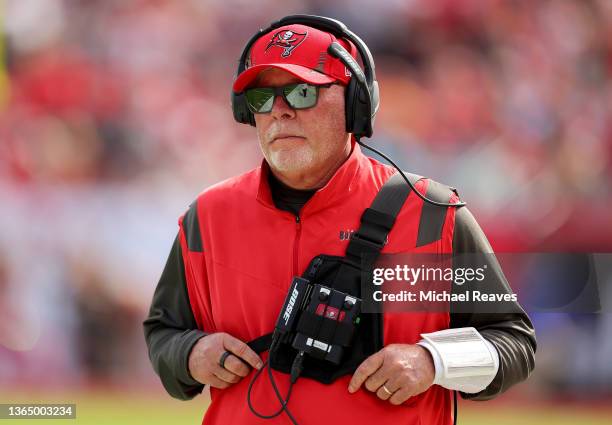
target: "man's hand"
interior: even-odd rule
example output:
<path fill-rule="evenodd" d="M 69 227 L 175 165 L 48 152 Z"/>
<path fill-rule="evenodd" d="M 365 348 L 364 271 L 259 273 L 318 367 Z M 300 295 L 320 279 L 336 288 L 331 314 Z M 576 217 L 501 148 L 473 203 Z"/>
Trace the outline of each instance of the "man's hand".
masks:
<path fill-rule="evenodd" d="M 383 400 L 388 400 L 395 405 L 399 405 L 412 396 L 422 393 L 432 385 L 435 375 L 434 365 L 430 353 L 423 347 L 419 345 L 397 344 L 391 344 L 364 360 L 355 372 L 349 384 L 349 393 L 355 393 L 365 381 L 365 386 L 369 391 L 376 392 L 377 396 Z"/>
<path fill-rule="evenodd" d="M 188 366 L 191 376 L 200 383 L 209 385 L 216 388 L 223 389 L 238 382 L 250 372 L 250 366 L 259 369 L 263 366 L 262 360 L 247 344 L 228 334 L 220 332 L 207 335 L 198 340 L 189 355 Z M 224 367 L 220 367 L 219 360 L 225 351 L 231 352 L 224 362 Z"/>

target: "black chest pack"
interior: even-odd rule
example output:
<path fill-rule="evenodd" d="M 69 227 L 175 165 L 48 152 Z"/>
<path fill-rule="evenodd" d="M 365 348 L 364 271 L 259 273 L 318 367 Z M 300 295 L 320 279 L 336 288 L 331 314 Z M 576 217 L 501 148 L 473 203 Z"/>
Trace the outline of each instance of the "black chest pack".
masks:
<path fill-rule="evenodd" d="M 411 190 L 400 175 L 396 174 L 390 178 L 378 193 L 370 207 L 362 214 L 360 227 L 352 236 L 347 247 L 345 256 L 318 255 L 312 259 L 302 276 L 294 277 L 277 320 L 274 332 L 253 340 L 248 344 L 257 352 L 269 350 L 269 367 L 291 375 L 293 382 L 299 375 L 327 384 L 342 376 L 353 373 L 362 361 L 383 347 L 382 315 L 373 313 L 362 313 L 361 308 L 361 281 L 370 275 L 374 264 L 385 244 L 398 214 Z M 414 185 L 422 176 L 405 173 Z"/>

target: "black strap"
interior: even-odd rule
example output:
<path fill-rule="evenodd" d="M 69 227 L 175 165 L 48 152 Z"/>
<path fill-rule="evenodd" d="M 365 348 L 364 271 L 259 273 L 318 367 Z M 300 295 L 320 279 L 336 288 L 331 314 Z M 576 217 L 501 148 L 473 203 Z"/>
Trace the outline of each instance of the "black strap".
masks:
<path fill-rule="evenodd" d="M 365 210 L 361 217 L 361 227 L 353 234 L 346 251 L 346 258 L 360 266 L 364 257 L 370 262 L 375 261 L 386 242 L 387 237 L 395 222 L 396 218 L 405 202 L 411 190 L 410 187 L 399 173 L 390 177 L 380 190 L 369 208 Z M 404 173 L 413 185 L 423 177 L 410 173 Z"/>
<path fill-rule="evenodd" d="M 380 190 L 373 202 L 370 208 L 396 217 L 404 203 L 411 190 L 399 172 L 390 177 Z M 420 180 L 424 178 L 422 176 L 406 172 L 404 173 L 413 186 Z"/>
<path fill-rule="evenodd" d="M 247 343 L 250 348 L 258 354 L 263 352 L 269 350 L 272 342 L 272 333 L 268 333 L 257 338 Z"/>

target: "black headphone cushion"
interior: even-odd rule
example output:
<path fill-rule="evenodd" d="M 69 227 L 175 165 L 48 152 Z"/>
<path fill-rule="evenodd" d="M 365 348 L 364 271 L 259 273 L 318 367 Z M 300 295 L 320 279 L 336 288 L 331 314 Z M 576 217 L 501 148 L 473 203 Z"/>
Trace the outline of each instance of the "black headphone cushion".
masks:
<path fill-rule="evenodd" d="M 346 126 L 346 131 L 352 133 L 357 136 L 362 136 L 371 134 L 370 119 L 371 112 L 368 97 L 355 77 L 351 79 L 346 89 L 345 98 Z"/>
<path fill-rule="evenodd" d="M 254 115 L 249 109 L 246 101 L 244 93 L 235 93 L 232 89 L 231 96 L 231 104 L 235 120 L 240 123 L 249 124 L 255 127 L 255 122 Z"/>

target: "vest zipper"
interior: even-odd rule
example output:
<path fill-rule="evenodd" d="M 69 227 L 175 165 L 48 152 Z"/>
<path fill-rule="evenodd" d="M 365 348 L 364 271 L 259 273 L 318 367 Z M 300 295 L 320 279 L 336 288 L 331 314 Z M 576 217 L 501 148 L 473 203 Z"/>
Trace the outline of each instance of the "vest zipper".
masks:
<path fill-rule="evenodd" d="M 296 225 L 296 235 L 294 243 L 293 258 L 293 276 L 297 276 L 298 274 L 298 258 L 299 244 L 301 233 L 301 220 L 299 215 L 295 215 Z"/>

